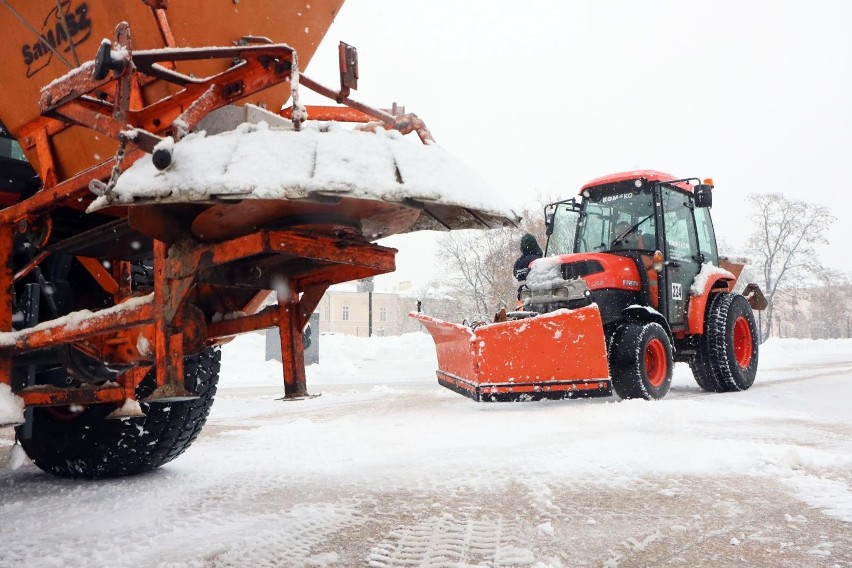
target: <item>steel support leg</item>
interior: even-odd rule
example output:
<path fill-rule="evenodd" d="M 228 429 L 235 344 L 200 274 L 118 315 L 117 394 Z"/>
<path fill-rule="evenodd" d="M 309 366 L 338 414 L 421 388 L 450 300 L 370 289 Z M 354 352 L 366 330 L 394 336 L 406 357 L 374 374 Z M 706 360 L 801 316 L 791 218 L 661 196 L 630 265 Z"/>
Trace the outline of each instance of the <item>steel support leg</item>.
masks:
<path fill-rule="evenodd" d="M 303 320 L 300 309 L 298 291 L 291 286 L 289 299 L 281 298 L 279 293 L 278 307 L 279 313 L 279 328 L 281 343 L 282 362 L 285 387 L 285 399 L 292 399 L 307 396 L 304 356 L 302 333 Z"/>
<path fill-rule="evenodd" d="M 197 398 L 197 395 L 186 390 L 184 383 L 184 360 L 183 335 L 181 331 L 179 314 L 187 289 L 183 281 L 170 278 L 168 251 L 169 247 L 165 242 L 154 240 L 154 314 L 156 319 L 155 344 L 157 388 L 144 402 L 172 402 Z"/>

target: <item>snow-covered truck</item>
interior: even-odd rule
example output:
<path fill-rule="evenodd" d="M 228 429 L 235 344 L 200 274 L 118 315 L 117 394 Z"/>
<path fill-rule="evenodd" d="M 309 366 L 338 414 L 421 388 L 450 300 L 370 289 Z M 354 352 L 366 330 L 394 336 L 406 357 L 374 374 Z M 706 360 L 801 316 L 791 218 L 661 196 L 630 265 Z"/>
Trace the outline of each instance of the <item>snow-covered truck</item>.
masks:
<path fill-rule="evenodd" d="M 132 474 L 156 468 L 181 454 L 198 435 L 212 404 L 219 371 L 219 346 L 238 333 L 277 326 L 281 335 L 285 397 L 306 395 L 302 334 L 308 318 L 329 285 L 393 271 L 395 250 L 374 244 L 381 237 L 421 229 L 491 228 L 513 224 L 516 214 L 489 195 L 483 181 L 436 145 L 422 120 L 397 108 L 383 111 L 352 99 L 358 80 L 357 51 L 340 43 L 340 88 L 328 88 L 302 73 L 340 8 L 342 0 L 224 2 L 41 0 L 10 0 L 0 5 L 0 23 L 3 28 L 0 113 L 9 150 L 0 185 L 0 423 L 15 423 L 18 443 L 39 468 L 62 477 L 99 477 Z M 303 88 L 336 101 L 332 106 L 303 106 L 298 97 Z M 266 302 L 274 291 L 278 303 Z"/>

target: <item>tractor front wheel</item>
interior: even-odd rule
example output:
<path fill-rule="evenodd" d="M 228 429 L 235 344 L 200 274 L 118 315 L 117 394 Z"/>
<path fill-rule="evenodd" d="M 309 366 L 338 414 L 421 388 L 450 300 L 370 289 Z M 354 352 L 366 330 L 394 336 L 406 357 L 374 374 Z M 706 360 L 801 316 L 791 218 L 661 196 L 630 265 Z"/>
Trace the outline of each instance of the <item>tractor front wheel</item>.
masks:
<path fill-rule="evenodd" d="M 673 366 L 673 360 L 671 343 L 665 330 L 658 323 L 626 323 L 616 330 L 610 343 L 609 364 L 614 389 L 622 399 L 643 398 L 647 400 L 661 400 L 668 392 L 671 385 Z"/>
<path fill-rule="evenodd" d="M 742 295 L 729 293 L 719 293 L 713 295 L 709 300 L 705 315 L 704 333 L 699 337 L 697 354 L 690 364 L 697 382 L 702 389 L 713 392 L 725 392 L 742 391 L 751 387 L 755 379 L 758 361 L 758 334 L 752 310 L 748 302 Z"/>
<path fill-rule="evenodd" d="M 212 405 L 218 379 L 220 353 L 217 347 L 186 358 L 184 364 L 186 388 L 197 393 L 200 398 L 170 403 L 140 404 L 145 417 L 108 420 L 107 416 L 117 407 L 113 404 L 96 404 L 83 407 L 38 407 L 33 409 L 31 432 L 25 432 L 25 426 L 18 426 L 17 435 L 24 450 L 37 466 L 46 472 L 62 477 L 75 478 L 95 478 L 131 475 L 154 469 L 174 459 L 190 446 L 197 436 L 205 422 Z M 156 385 L 156 373 L 153 368 L 138 386 L 136 393 L 140 400 L 152 393 Z"/>

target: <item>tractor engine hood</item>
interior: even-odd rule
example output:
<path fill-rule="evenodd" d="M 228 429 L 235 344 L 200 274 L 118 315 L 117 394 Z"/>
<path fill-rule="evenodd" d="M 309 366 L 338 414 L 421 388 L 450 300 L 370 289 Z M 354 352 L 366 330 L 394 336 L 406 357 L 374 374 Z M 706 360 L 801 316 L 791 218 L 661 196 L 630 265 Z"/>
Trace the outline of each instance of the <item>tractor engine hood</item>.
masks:
<path fill-rule="evenodd" d="M 560 286 L 567 280 L 582 278 L 590 290 L 615 289 L 639 292 L 641 288 L 640 276 L 636 262 L 629 257 L 606 253 L 576 253 L 543 258 L 533 262 L 526 283 L 531 290 L 545 290 Z"/>
<path fill-rule="evenodd" d="M 618 290 L 632 292 L 641 292 L 641 280 L 637 265 L 633 259 L 623 256 L 605 253 L 578 253 L 547 257 L 534 261 L 521 292 L 521 297 L 525 309 L 541 312 L 550 311 L 560 308 L 574 308 L 587 305 L 593 301 L 592 293 L 601 290 Z"/>

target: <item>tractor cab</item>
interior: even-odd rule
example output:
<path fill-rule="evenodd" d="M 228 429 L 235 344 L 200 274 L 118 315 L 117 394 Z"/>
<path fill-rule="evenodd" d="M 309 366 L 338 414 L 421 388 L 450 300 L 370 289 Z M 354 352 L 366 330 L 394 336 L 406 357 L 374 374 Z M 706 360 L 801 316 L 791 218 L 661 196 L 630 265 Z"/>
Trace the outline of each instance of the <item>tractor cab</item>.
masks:
<path fill-rule="evenodd" d="M 591 291 L 591 298 L 600 305 L 605 324 L 619 319 L 624 308 L 634 304 L 649 306 L 662 313 L 672 330 L 686 329 L 688 314 L 687 302 L 691 286 L 705 263 L 720 264 L 710 213 L 712 183 L 695 180 L 678 180 L 669 175 L 651 170 L 614 175 L 592 181 L 581 189 L 580 197 L 546 206 L 545 216 L 548 239 L 545 256 L 560 257 L 561 262 L 569 265 L 575 262 L 595 260 L 603 267 L 611 266 L 610 274 L 583 275 Z"/>

